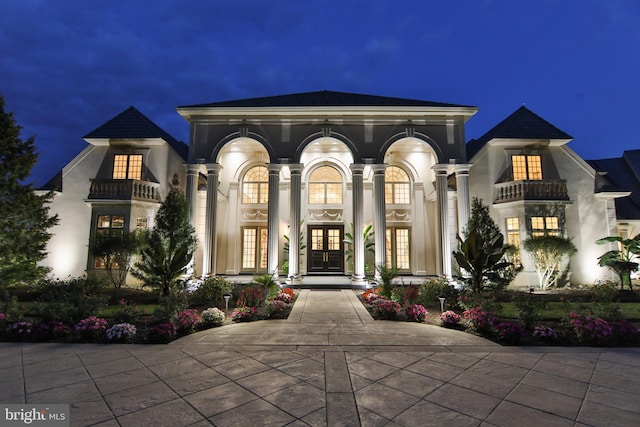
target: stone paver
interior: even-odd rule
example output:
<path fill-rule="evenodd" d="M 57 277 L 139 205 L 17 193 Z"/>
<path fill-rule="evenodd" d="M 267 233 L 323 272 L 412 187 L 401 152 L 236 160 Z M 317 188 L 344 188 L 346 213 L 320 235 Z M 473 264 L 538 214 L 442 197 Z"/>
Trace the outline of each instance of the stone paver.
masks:
<path fill-rule="evenodd" d="M 468 426 L 639 426 L 640 422 L 640 349 L 504 347 L 464 332 L 448 330 L 438 326 L 373 320 L 351 290 L 302 291 L 288 320 L 235 324 L 194 334 L 167 345 L 20 344 L 0 343 L 0 403 L 70 403 L 72 425 L 77 426 L 234 426 L 238 425 L 339 426 L 426 426 L 435 425 Z"/>

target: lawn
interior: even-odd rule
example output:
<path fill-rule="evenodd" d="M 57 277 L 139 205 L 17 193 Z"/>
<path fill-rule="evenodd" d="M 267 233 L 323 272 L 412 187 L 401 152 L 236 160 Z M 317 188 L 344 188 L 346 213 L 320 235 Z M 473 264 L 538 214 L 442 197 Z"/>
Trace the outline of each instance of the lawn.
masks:
<path fill-rule="evenodd" d="M 589 306 L 594 303 L 582 302 L 563 303 L 561 302 L 548 302 L 545 307 L 540 309 L 539 312 L 542 320 L 556 321 L 567 316 L 569 310 L 583 313 L 587 311 Z M 617 303 L 616 305 L 620 307 L 620 311 L 625 319 L 635 322 L 640 321 L 640 303 L 631 302 L 633 303 Z M 502 309 L 499 316 L 506 318 L 517 318 L 516 307 L 513 302 L 501 302 Z"/>

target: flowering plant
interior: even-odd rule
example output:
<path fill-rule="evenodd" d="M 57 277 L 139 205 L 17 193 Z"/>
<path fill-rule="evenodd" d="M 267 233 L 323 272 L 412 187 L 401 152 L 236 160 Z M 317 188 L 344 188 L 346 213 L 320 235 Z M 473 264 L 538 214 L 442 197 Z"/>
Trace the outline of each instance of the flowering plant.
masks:
<path fill-rule="evenodd" d="M 162 343 L 170 341 L 176 334 L 176 329 L 173 323 L 165 322 L 151 327 L 148 331 L 147 336 L 147 341 L 155 343 Z"/>
<path fill-rule="evenodd" d="M 295 291 L 291 288 L 287 288 L 289 287 L 282 289 L 282 292 L 280 293 L 285 293 L 289 295 L 291 300 L 293 300 L 295 297 Z"/>
<path fill-rule="evenodd" d="M 366 289 L 362 295 L 363 298 L 366 302 L 371 303 L 381 298 L 379 296 L 373 289 L 369 288 L 370 289 Z"/>
<path fill-rule="evenodd" d="M 133 325 L 129 323 L 120 323 L 112 326 L 106 330 L 106 335 L 108 340 L 116 342 L 116 341 L 120 342 L 131 341 L 137 332 L 137 328 Z"/>
<path fill-rule="evenodd" d="M 451 310 L 449 310 L 441 313 L 440 318 L 443 326 L 447 327 L 452 326 L 458 325 L 461 319 L 460 315 Z"/>
<path fill-rule="evenodd" d="M 224 322 L 226 317 L 224 312 L 216 307 L 212 307 L 205 310 L 201 313 L 201 317 L 203 322 L 206 326 L 221 326 Z"/>
<path fill-rule="evenodd" d="M 31 336 L 33 326 L 32 322 L 26 321 L 19 321 L 21 322 L 16 322 L 10 325 L 6 328 L 6 334 L 9 339 L 18 340 L 25 340 Z"/>
<path fill-rule="evenodd" d="M 196 326 L 202 322 L 202 318 L 196 309 L 188 309 L 178 312 L 176 315 L 176 325 L 178 332 L 183 333 L 192 333 Z"/>
<path fill-rule="evenodd" d="M 254 319 L 256 309 L 253 307 L 248 307 L 245 306 L 236 308 L 232 313 L 231 319 L 238 322 L 245 321 L 250 321 Z"/>
<path fill-rule="evenodd" d="M 479 307 L 466 310 L 463 313 L 464 317 L 470 321 L 474 329 L 478 331 L 484 331 L 486 332 L 490 330 L 493 325 L 497 322 L 497 317 L 492 313 L 483 310 Z"/>
<path fill-rule="evenodd" d="M 401 311 L 401 305 L 395 301 L 383 299 L 376 299 L 373 304 L 371 308 L 372 313 L 373 317 L 377 319 L 388 320 L 394 320 Z"/>
<path fill-rule="evenodd" d="M 0 313 L 0 322 L 8 320 L 8 315 L 4 314 L 5 313 Z"/>
<path fill-rule="evenodd" d="M 423 322 L 427 319 L 428 311 L 422 305 L 418 304 L 413 304 L 406 307 L 404 311 L 406 317 L 408 321 L 419 322 Z"/>
<path fill-rule="evenodd" d="M 633 324 L 628 321 L 623 319 L 623 320 L 612 322 L 611 325 L 613 329 L 612 333 L 614 339 L 617 344 L 626 345 L 632 345 L 640 343 L 640 331 Z"/>
<path fill-rule="evenodd" d="M 610 339 L 613 333 L 613 328 L 610 323 L 602 319 L 578 314 L 574 312 L 569 312 L 569 318 L 570 326 L 578 341 L 588 344 L 600 345 L 609 339 Z"/>
<path fill-rule="evenodd" d="M 273 300 L 275 301 L 279 301 L 287 304 L 291 303 L 292 299 L 291 295 L 289 293 L 281 292 L 275 296 Z"/>
<path fill-rule="evenodd" d="M 74 329 L 82 338 L 89 339 L 96 339 L 102 336 L 106 328 L 107 323 L 105 319 L 94 316 L 89 317 L 78 322 L 74 327 Z"/>
<path fill-rule="evenodd" d="M 48 322 L 43 322 L 38 325 L 35 332 L 37 339 L 44 340 L 54 340 L 61 339 L 66 337 L 71 333 L 71 329 L 62 322 L 57 320 L 52 320 Z"/>
<path fill-rule="evenodd" d="M 547 342 L 551 341 L 552 342 L 558 340 L 558 335 L 554 329 L 545 325 L 539 325 L 534 327 L 533 336 Z"/>
<path fill-rule="evenodd" d="M 287 305 L 284 301 L 280 300 L 274 300 L 269 303 L 267 307 L 270 317 L 275 318 L 283 318 L 287 317 Z"/>
<path fill-rule="evenodd" d="M 501 341 L 506 343 L 515 344 L 519 343 L 521 339 L 525 338 L 525 332 L 523 328 L 520 323 L 512 322 L 500 322 L 495 325 L 495 328 L 497 336 Z"/>

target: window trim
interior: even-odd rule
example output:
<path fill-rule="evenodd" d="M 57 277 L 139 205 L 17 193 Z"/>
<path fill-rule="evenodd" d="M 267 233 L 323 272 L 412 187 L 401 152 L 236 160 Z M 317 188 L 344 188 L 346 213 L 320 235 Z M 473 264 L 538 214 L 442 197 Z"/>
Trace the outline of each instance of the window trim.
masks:
<path fill-rule="evenodd" d="M 387 226 L 385 230 L 385 265 L 390 268 L 396 268 L 401 273 L 407 273 L 411 272 L 412 261 L 411 252 L 411 227 L 407 226 Z M 399 230 L 407 230 L 407 256 L 408 268 L 397 268 L 398 262 L 397 243 L 397 236 L 396 232 Z M 389 232 L 391 232 L 391 241 L 388 241 L 387 237 Z"/>

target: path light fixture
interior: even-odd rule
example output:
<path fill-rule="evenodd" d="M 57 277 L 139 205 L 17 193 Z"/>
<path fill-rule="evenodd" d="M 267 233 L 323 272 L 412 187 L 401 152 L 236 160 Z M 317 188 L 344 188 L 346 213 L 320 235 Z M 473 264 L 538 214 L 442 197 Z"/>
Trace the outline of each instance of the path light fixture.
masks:
<path fill-rule="evenodd" d="M 439 299 L 441 307 L 441 312 L 444 312 L 444 309 L 445 297 L 440 297 L 437 299 Z"/>
<path fill-rule="evenodd" d="M 229 316 L 228 315 L 228 308 L 229 302 L 231 295 L 232 294 L 226 293 L 223 295 L 225 302 L 225 315 Z"/>

